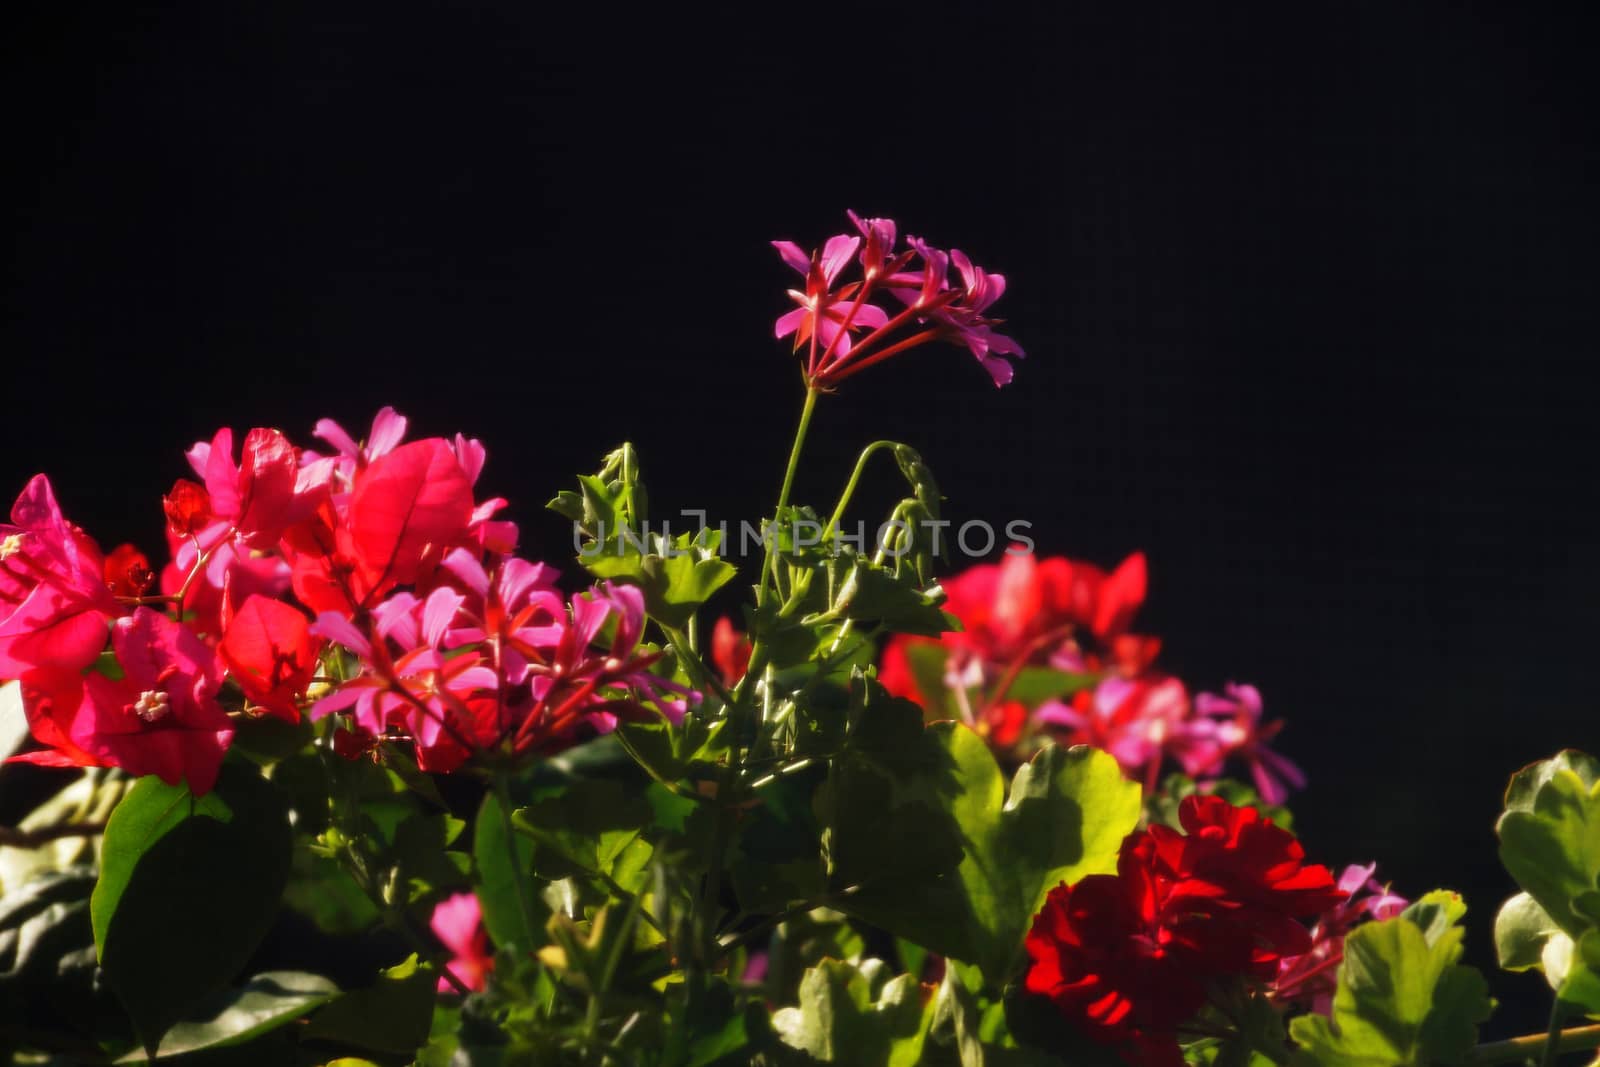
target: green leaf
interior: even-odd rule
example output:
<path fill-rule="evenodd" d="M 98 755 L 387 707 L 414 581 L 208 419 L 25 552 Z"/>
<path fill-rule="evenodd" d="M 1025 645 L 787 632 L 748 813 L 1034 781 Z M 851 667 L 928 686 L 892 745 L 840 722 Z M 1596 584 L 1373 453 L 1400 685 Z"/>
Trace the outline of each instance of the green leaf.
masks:
<path fill-rule="evenodd" d="M 1363 925 L 1346 936 L 1331 1018 L 1312 1014 L 1291 1020 L 1290 1033 L 1299 1046 L 1294 1063 L 1327 1067 L 1422 1067 L 1432 1063 L 1460 1063 L 1476 1042 L 1477 1027 L 1493 1010 L 1484 979 L 1475 969 L 1458 964 L 1464 932 L 1458 923 L 1464 909 L 1455 894 L 1430 894 L 1397 917 Z"/>
<path fill-rule="evenodd" d="M 531 887 L 535 843 L 525 835 L 513 833 L 511 841 L 506 839 L 505 824 L 497 797 L 491 792 L 485 795 L 474 824 L 473 853 L 479 876 L 477 891 L 485 926 L 497 946 L 515 946 L 529 952 L 544 943 L 543 930 L 529 930 L 518 895 L 520 891 L 517 869 L 522 871 L 522 884 Z M 536 919 L 549 911 L 543 900 L 533 901 Z"/>
<path fill-rule="evenodd" d="M 431 968 L 420 964 L 414 953 L 399 965 L 384 970 L 372 986 L 347 992 L 314 1016 L 301 1036 L 308 1040 L 328 1040 L 381 1052 L 412 1055 L 429 1037 L 437 976 Z"/>
<path fill-rule="evenodd" d="M 1565 952 L 1570 953 L 1572 941 L 1556 924 L 1543 907 L 1525 891 L 1508 899 L 1497 914 L 1494 930 L 1495 943 L 1499 965 L 1505 970 L 1518 972 L 1536 968 L 1544 970 L 1544 956 L 1553 939 L 1566 941 Z"/>
<path fill-rule="evenodd" d="M 839 819 L 833 833 L 837 880 L 860 885 L 854 893 L 839 897 L 838 907 L 941 954 L 978 964 L 995 984 L 1004 984 L 1018 955 L 1026 929 L 1051 888 L 1061 882 L 1112 871 L 1122 839 L 1136 827 L 1140 812 L 1140 787 L 1126 780 L 1112 756 L 1086 747 L 1063 749 L 1049 744 L 1017 772 L 1008 798 L 1001 771 L 986 743 L 964 725 L 944 721 L 927 727 L 920 745 L 904 745 L 894 758 L 913 761 L 878 801 L 878 811 L 860 805 L 871 796 L 858 788 L 850 803 L 836 802 Z M 954 875 L 922 879 L 917 885 L 873 879 L 874 863 L 847 864 L 851 854 L 897 856 L 896 844 L 874 828 L 899 809 L 909 810 L 921 820 L 921 829 L 909 832 L 918 848 L 942 837 L 941 823 L 952 824 L 962 853 Z M 862 773 L 847 762 L 836 777 L 848 785 Z M 888 708 L 869 709 L 880 718 Z"/>
<path fill-rule="evenodd" d="M 338 987 L 325 977 L 299 972 L 264 972 L 253 977 L 242 987 L 215 998 L 203 1017 L 176 1023 L 165 1034 L 154 1057 L 142 1050 L 123 1056 L 118 1063 L 145 1062 L 151 1058 L 165 1058 L 203 1050 L 238 1045 L 292 1021 L 339 995 Z"/>
<path fill-rule="evenodd" d="M 815 1062 L 848 1064 L 852 1067 L 913 1067 L 920 1062 L 923 1045 L 935 1012 L 935 1003 L 910 975 L 899 975 L 882 984 L 876 995 L 868 974 L 849 963 L 828 959 L 806 972 L 800 984 L 800 1006 L 780 1009 L 771 1020 L 783 1043 L 804 1052 Z M 881 967 L 881 961 L 868 961 Z"/>
<path fill-rule="evenodd" d="M 275 787 L 246 765 L 227 763 L 213 792 L 197 799 L 183 786 L 168 786 L 153 778 L 142 779 L 120 802 L 106 827 L 101 874 L 91 899 L 93 931 L 100 964 L 147 1048 L 204 996 L 219 990 L 235 977 L 265 933 L 276 912 L 290 866 L 291 841 L 286 800 Z"/>
<path fill-rule="evenodd" d="M 541 878 L 554 880 L 578 874 L 614 880 L 631 893 L 643 887 L 644 876 L 635 842 L 647 850 L 649 846 L 640 840 L 641 829 L 652 818 L 652 809 L 643 794 L 614 781 L 575 779 L 554 795 L 543 797 L 513 813 L 514 828 L 535 841 L 534 865 Z"/>
<path fill-rule="evenodd" d="M 1538 902 L 1562 930 L 1576 939 L 1595 922 L 1585 911 L 1600 875 L 1600 765 L 1581 753 L 1566 752 L 1522 771 L 1514 777 L 1507 793 L 1507 809 L 1497 824 L 1502 862 L 1522 889 Z"/>

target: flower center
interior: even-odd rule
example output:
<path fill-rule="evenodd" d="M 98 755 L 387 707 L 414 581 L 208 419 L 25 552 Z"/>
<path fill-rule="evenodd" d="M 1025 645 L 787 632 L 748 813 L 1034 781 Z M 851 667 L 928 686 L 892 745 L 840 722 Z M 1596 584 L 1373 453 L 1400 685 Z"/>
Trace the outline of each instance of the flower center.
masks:
<path fill-rule="evenodd" d="M 168 714 L 170 710 L 170 699 L 168 694 L 161 690 L 151 690 L 142 692 L 138 700 L 132 707 L 133 711 L 145 722 L 154 722 Z"/>
<path fill-rule="evenodd" d="M 0 561 L 4 561 L 21 550 L 23 545 L 23 539 L 21 534 L 13 534 L 0 541 Z"/>

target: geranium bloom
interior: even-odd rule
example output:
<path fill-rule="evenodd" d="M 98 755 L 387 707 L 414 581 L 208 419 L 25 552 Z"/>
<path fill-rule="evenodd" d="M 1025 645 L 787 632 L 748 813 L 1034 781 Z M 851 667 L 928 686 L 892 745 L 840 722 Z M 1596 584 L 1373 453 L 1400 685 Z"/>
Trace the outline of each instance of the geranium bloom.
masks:
<path fill-rule="evenodd" d="M 255 594 L 248 596 L 226 622 L 224 634 L 216 649 L 221 660 L 251 702 L 289 722 L 299 722 L 299 707 L 316 672 L 323 641 L 309 632 L 310 622 L 300 610 L 282 601 Z"/>
<path fill-rule="evenodd" d="M 482 923 L 481 908 L 475 894 L 468 892 L 450 895 L 436 905 L 430 923 L 431 930 L 452 955 L 446 967 L 466 988 L 475 992 L 482 991 L 494 966 L 493 954 L 489 951 L 487 933 Z M 442 975 L 437 981 L 437 991 L 441 993 L 455 992 L 455 987 Z"/>
<path fill-rule="evenodd" d="M 1183 684 L 1175 678 L 1154 675 L 1131 680 L 1120 676 L 1107 677 L 1090 693 L 1080 693 L 1072 705 L 1058 700 L 1048 701 L 1035 712 L 1035 722 L 1059 734 L 1063 744 L 1087 744 L 1110 752 L 1129 775 L 1144 779 L 1148 790 L 1154 788 L 1164 758 L 1175 758 L 1189 775 L 1203 774 L 1216 766 L 1221 752 L 1208 730 L 1200 727 L 1191 715 L 1191 704 Z"/>
<path fill-rule="evenodd" d="M 1005 291 L 1005 277 L 983 271 L 958 251 L 946 252 L 911 236 L 904 251 L 895 251 L 897 224 L 890 218 L 865 219 L 847 212 L 859 235 L 840 234 L 830 238 L 811 255 L 789 240 L 772 242 L 786 263 L 806 278 L 805 289 L 788 291 L 798 307 L 777 319 L 775 334 L 779 337 L 795 336 L 794 349 L 808 348 L 804 377 L 812 388 L 828 388 L 873 364 L 930 341 L 945 340 L 966 345 L 998 386 L 1010 381 L 1013 369 L 1004 357 L 1023 357 L 1021 346 L 993 330 L 1002 320 L 990 317 L 987 310 Z M 871 300 L 880 293 L 890 293 L 907 306 L 892 317 Z M 842 277 L 860 248 L 861 278 L 847 282 Z M 950 287 L 947 270 L 953 261 L 963 279 L 960 287 Z M 851 335 L 867 330 L 860 342 Z"/>
<path fill-rule="evenodd" d="M 1272 993 L 1280 1003 L 1298 1005 L 1326 1015 L 1330 1013 L 1336 985 L 1336 968 L 1342 960 L 1345 935 L 1360 922 L 1367 920 L 1381 921 L 1398 915 L 1409 905 L 1407 900 L 1391 892 L 1373 878 L 1377 864 L 1350 865 L 1339 875 L 1337 886 L 1347 896 L 1319 916 L 1311 929 L 1312 946 L 1304 954 L 1281 959 Z"/>
<path fill-rule="evenodd" d="M 1283 720 L 1262 723 L 1263 703 L 1259 690 L 1255 686 L 1229 683 L 1221 696 L 1202 692 L 1195 698 L 1195 710 L 1208 725 L 1208 732 L 1219 750 L 1219 759 L 1237 758 L 1246 762 L 1262 799 L 1269 804 L 1283 804 L 1291 788 L 1303 788 L 1306 782 L 1304 774 L 1296 764 L 1268 747 L 1269 742 L 1282 730 Z"/>
<path fill-rule="evenodd" d="M 1031 964 L 1024 982 L 1028 991 L 1048 997 L 1061 1013 L 1093 1040 L 1118 1047 L 1130 1063 L 1181 1064 L 1176 1030 L 1204 1004 L 1207 983 L 1224 977 L 1265 981 L 1275 976 L 1280 960 L 1311 948 L 1311 935 L 1295 918 L 1325 912 L 1346 898 L 1326 867 L 1304 863 L 1303 851 L 1293 837 L 1250 808 L 1236 808 L 1217 797 L 1189 796 L 1179 807 L 1184 834 L 1159 825 L 1131 834 L 1122 844 L 1116 876 L 1098 875 L 1052 889 L 1025 942 Z"/>
<path fill-rule="evenodd" d="M 123 678 L 115 680 L 95 671 L 84 675 L 54 667 L 29 672 L 22 680 L 24 709 L 36 739 L 57 746 L 62 758 L 35 762 L 117 766 L 134 776 L 154 774 L 170 785 L 186 780 L 193 794 L 210 792 L 234 732 L 229 718 L 215 699 L 221 681 L 215 658 L 195 634 L 156 611 L 141 606 L 113 626 L 112 643 Z"/>
<path fill-rule="evenodd" d="M 313 720 L 353 707 L 356 725 L 378 737 L 393 728 L 416 741 L 418 765 L 426 770 L 450 770 L 460 765 L 477 745 L 473 704 L 492 702 L 499 681 L 477 652 L 446 656 L 443 650 L 444 635 L 463 599 L 455 590 L 441 587 L 423 601 L 408 593 L 398 593 L 373 610 L 370 631 L 365 632 L 336 612 L 323 612 L 310 631 L 339 643 L 360 657 L 362 673 L 313 705 L 310 713 Z"/>
<path fill-rule="evenodd" d="M 748 668 L 752 650 L 750 639 L 735 626 L 730 619 L 724 616 L 719 618 L 712 631 L 710 656 L 712 663 L 717 669 L 724 684 L 734 686 L 742 679 Z"/>
<path fill-rule="evenodd" d="M 119 609 L 106 584 L 105 562 L 98 547 L 84 532 L 64 519 L 48 479 L 42 473 L 31 480 L 17 499 L 11 512 L 12 524 L 0 524 L 0 678 L 16 678 L 31 667 L 58 667 L 71 671 L 89 665 L 106 646 L 108 621 Z"/>

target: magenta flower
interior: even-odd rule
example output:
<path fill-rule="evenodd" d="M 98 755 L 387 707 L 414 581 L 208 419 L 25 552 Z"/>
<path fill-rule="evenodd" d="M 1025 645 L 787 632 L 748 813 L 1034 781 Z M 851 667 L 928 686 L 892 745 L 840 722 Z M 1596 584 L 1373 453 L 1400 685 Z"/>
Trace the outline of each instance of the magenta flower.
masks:
<path fill-rule="evenodd" d="M 303 478 L 295 448 L 278 430 L 257 428 L 246 434 L 241 448 L 242 462 L 234 462 L 232 429 L 221 428 L 210 442 L 198 442 L 186 453 L 192 468 L 204 481 L 213 521 L 196 537 L 203 550 L 231 536 L 245 548 L 270 550 L 288 526 L 309 516 L 326 484 L 308 472 Z"/>
<path fill-rule="evenodd" d="M 331 419 L 323 418 L 316 423 L 311 435 L 334 447 L 335 453 L 330 457 L 308 449 L 302 450 L 300 459 L 302 468 L 316 468 L 317 476 L 347 490 L 359 470 L 392 451 L 403 441 L 408 425 L 407 419 L 386 405 L 374 417 L 368 437 L 361 443 L 356 442 L 340 424 Z"/>
<path fill-rule="evenodd" d="M 481 746 L 474 723 L 485 700 L 493 701 L 499 680 L 477 652 L 447 655 L 444 650 L 445 635 L 464 599 L 456 590 L 443 586 L 422 600 L 407 592 L 397 593 L 372 610 L 372 623 L 367 634 L 338 612 L 322 612 L 309 632 L 333 640 L 358 656 L 363 672 L 317 702 L 309 711 L 313 721 L 351 707 L 356 725 L 379 737 L 393 728 L 416 742 L 419 766 L 426 770 L 452 770 Z"/>
<path fill-rule="evenodd" d="M 488 947 L 487 933 L 483 925 L 480 905 L 474 893 L 467 892 L 450 895 L 436 905 L 429 925 L 439 940 L 452 954 L 446 968 L 468 989 L 478 993 L 484 989 L 494 966 L 494 958 Z M 437 981 L 438 993 L 452 993 L 456 988 L 442 975 Z"/>
<path fill-rule="evenodd" d="M 1216 763 L 1217 749 L 1205 730 L 1196 728 L 1187 691 L 1178 679 L 1153 674 L 1130 680 L 1113 674 L 1099 683 L 1085 709 L 1054 700 L 1043 704 L 1033 715 L 1041 726 L 1067 732 L 1064 743 L 1089 745 L 1109 752 L 1130 777 L 1143 778 L 1149 790 L 1155 787 L 1164 757 L 1172 757 L 1191 775 L 1204 773 Z"/>
<path fill-rule="evenodd" d="M 1247 764 L 1262 800 L 1274 805 L 1283 803 L 1291 789 L 1303 788 L 1306 783 L 1305 775 L 1296 764 L 1268 747 L 1270 742 L 1283 728 L 1282 719 L 1262 724 L 1263 704 L 1259 690 L 1255 686 L 1230 683 L 1224 687 L 1224 695 L 1201 693 L 1195 699 L 1195 710 L 1218 749 L 1222 760 L 1238 758 Z"/>
<path fill-rule="evenodd" d="M 774 331 L 778 337 L 795 336 L 794 349 L 809 345 L 804 374 L 809 386 L 827 388 L 873 364 L 933 340 L 947 340 L 965 345 L 999 386 L 1010 382 L 1013 369 L 1006 357 L 1023 358 L 1021 346 L 993 329 L 1003 321 L 988 314 L 1005 289 L 1005 277 L 983 271 L 958 250 L 948 253 L 914 237 L 908 237 L 906 250 L 895 250 L 898 228 L 891 218 L 863 218 L 852 211 L 846 213 L 859 235 L 836 235 L 810 256 L 792 241 L 772 242 L 786 263 L 806 277 L 805 291 L 789 290 L 798 307 L 779 318 Z M 885 291 L 906 306 L 892 318 L 870 300 Z M 860 280 L 844 281 L 843 275 L 859 250 Z M 963 282 L 953 289 L 948 282 L 948 267 L 954 262 Z M 868 331 L 858 342 L 851 334 Z"/>
<path fill-rule="evenodd" d="M 154 774 L 171 786 L 185 779 L 196 796 L 211 791 L 234 732 L 232 723 L 216 699 L 222 676 L 214 654 L 190 631 L 157 611 L 139 606 L 131 616 L 117 620 L 112 630 L 112 642 L 123 677 L 115 681 L 96 671 L 84 676 L 58 670 L 30 675 L 23 693 L 30 720 L 48 717 L 64 728 L 72 748 L 136 776 Z"/>
<path fill-rule="evenodd" d="M 17 678 L 30 667 L 59 667 L 71 671 L 80 670 L 94 660 L 106 646 L 108 620 L 118 612 L 117 604 L 105 583 L 104 562 L 100 549 L 89 537 L 63 517 L 47 477 L 41 474 L 31 480 L 17 499 L 11 512 L 12 524 L 0 524 L 0 678 Z"/>
<path fill-rule="evenodd" d="M 1318 918 L 1311 931 L 1312 946 L 1306 953 L 1281 959 L 1271 995 L 1282 1003 L 1296 1005 L 1326 1015 L 1330 1013 L 1336 986 L 1336 968 L 1343 958 L 1344 937 L 1359 923 L 1366 920 L 1382 921 L 1396 916 L 1408 906 L 1408 902 L 1374 880 L 1375 863 L 1364 866 L 1348 865 L 1338 878 L 1337 888 L 1347 896 Z"/>
<path fill-rule="evenodd" d="M 789 290 L 789 296 L 799 306 L 779 318 L 775 325 L 775 336 L 781 338 L 794 335 L 794 349 L 810 344 L 808 363 L 819 371 L 833 362 L 845 360 L 852 348 L 851 331 L 882 328 L 889 319 L 881 308 L 865 303 L 867 289 L 861 282 L 850 283 L 835 291 L 833 287 L 861 244 L 861 238 L 847 235 L 836 235 L 828 240 L 820 251 L 810 257 L 792 241 L 773 241 L 783 260 L 805 277 L 805 291 Z"/>

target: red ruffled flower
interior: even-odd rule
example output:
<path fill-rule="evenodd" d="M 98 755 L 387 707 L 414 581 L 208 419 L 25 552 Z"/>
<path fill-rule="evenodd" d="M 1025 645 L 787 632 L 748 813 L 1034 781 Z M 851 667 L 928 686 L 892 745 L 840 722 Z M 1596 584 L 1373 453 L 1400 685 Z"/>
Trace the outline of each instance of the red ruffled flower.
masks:
<path fill-rule="evenodd" d="M 1346 898 L 1327 867 L 1306 864 L 1299 842 L 1251 808 L 1236 808 L 1220 797 L 1192 795 L 1181 803 L 1179 817 L 1186 834 L 1159 825 L 1129 836 L 1122 845 L 1117 876 L 1099 875 L 1053 889 L 1025 941 L 1032 962 L 1025 981 L 1027 990 L 1047 997 L 1069 1021 L 1098 1043 L 1117 1046 L 1132 1063 L 1180 1063 L 1176 1029 L 1204 1004 L 1208 983 L 1226 978 L 1273 979 L 1280 960 L 1311 948 L 1310 932 L 1295 919 L 1324 912 Z"/>

